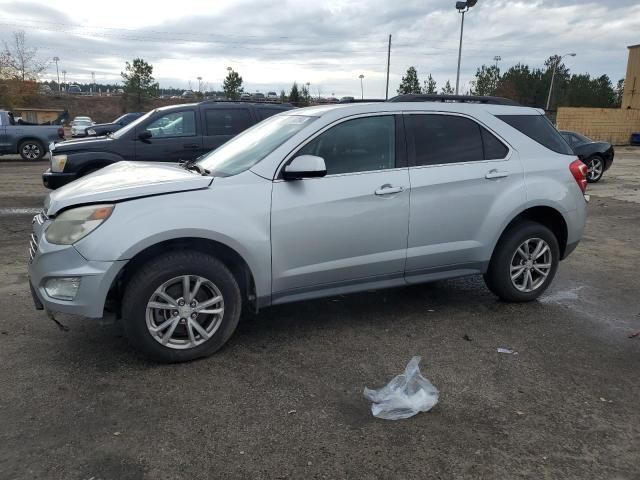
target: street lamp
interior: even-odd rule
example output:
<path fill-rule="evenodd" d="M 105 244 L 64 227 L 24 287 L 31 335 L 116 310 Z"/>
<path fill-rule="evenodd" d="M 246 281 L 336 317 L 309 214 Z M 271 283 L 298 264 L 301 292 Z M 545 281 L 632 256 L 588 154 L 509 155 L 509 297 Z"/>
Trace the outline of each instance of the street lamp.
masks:
<path fill-rule="evenodd" d="M 200 76 L 197 77 L 198 83 L 198 90 L 199 94 L 201 92 L 202 82 L 202 77 Z"/>
<path fill-rule="evenodd" d="M 61 91 L 59 74 L 58 65 L 58 63 L 60 59 L 58 56 L 54 56 L 56 57 L 53 57 L 53 60 L 56 64 L 57 80 L 59 91 L 59 92 Z"/>
<path fill-rule="evenodd" d="M 546 105 L 546 111 L 549 111 L 550 103 L 552 92 L 555 76 L 556 70 L 558 66 L 564 57 L 568 56 L 575 57 L 577 53 L 568 53 L 559 57 L 559 58 L 555 64 L 554 64 L 552 72 L 552 76 Z"/>
<path fill-rule="evenodd" d="M 66 70 L 62 70 L 63 78 L 63 84 L 66 84 L 66 72 L 67 74 Z M 65 86 L 65 90 L 66 92 L 66 88 Z"/>
<path fill-rule="evenodd" d="M 363 80 L 364 76 L 365 75 L 361 74 L 359 76 L 361 83 L 361 100 L 363 100 Z"/>
<path fill-rule="evenodd" d="M 502 61 L 501 56 L 497 55 L 498 56 L 494 56 L 493 59 L 495 62 L 496 71 L 498 68 L 498 62 Z"/>
<path fill-rule="evenodd" d="M 464 23 L 464 16 L 467 11 L 477 3 L 477 0 L 468 0 L 464 1 L 456 1 L 456 8 L 461 15 L 461 25 L 459 47 L 458 60 L 456 81 L 456 85 L 455 94 L 457 95 L 459 91 L 459 79 L 460 75 L 461 55 L 463 33 Z"/>

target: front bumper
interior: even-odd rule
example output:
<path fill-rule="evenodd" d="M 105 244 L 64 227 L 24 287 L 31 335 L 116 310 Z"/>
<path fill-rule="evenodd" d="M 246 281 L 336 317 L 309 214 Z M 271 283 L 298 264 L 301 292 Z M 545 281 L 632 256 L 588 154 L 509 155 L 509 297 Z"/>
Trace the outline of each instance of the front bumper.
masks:
<path fill-rule="evenodd" d="M 73 181 L 77 178 L 77 173 L 59 173 L 53 172 L 49 169 L 43 173 L 42 176 L 43 185 L 49 189 L 56 189 Z"/>
<path fill-rule="evenodd" d="M 107 262 L 86 260 L 73 246 L 55 245 L 48 243 L 44 237 L 44 233 L 47 223 L 42 221 L 41 215 L 34 218 L 28 272 L 33 296 L 37 309 L 39 302 L 46 311 L 67 313 L 94 318 L 103 318 L 105 300 L 114 280 L 126 262 L 122 261 Z M 44 287 L 47 280 L 56 277 L 80 277 L 80 284 L 74 300 L 61 300 L 50 297 L 46 292 Z"/>

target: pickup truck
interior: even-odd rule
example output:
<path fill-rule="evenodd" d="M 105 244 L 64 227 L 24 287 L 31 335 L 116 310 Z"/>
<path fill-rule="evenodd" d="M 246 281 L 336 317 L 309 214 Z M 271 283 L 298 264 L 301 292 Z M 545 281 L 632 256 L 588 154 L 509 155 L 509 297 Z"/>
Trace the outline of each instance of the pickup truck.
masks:
<path fill-rule="evenodd" d="M 50 189 L 55 189 L 106 166 L 120 161 L 171 162 L 189 161 L 194 160 L 203 154 L 217 148 L 236 135 L 257 123 L 273 115 L 294 108 L 288 104 L 257 104 L 241 102 L 205 101 L 200 103 L 174 105 L 155 109 L 107 136 L 86 138 L 66 141 L 55 145 L 51 151 L 51 166 L 42 176 L 44 186 Z"/>
<path fill-rule="evenodd" d="M 13 115 L 9 112 L 5 110 L 0 110 L 0 155 L 13 154 L 19 154 L 23 159 L 28 161 L 41 159 L 47 151 L 47 147 L 51 144 L 64 139 L 64 129 L 58 125 L 26 125 L 16 124 Z"/>

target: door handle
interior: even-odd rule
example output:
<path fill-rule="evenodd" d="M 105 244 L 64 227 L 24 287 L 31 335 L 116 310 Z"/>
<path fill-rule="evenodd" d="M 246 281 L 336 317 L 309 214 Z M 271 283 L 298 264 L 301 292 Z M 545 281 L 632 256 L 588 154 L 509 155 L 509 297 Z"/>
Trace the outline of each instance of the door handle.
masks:
<path fill-rule="evenodd" d="M 384 184 L 386 185 L 382 185 L 379 189 L 375 190 L 375 195 L 376 195 L 380 196 L 393 194 L 402 192 L 405 189 L 401 186 L 395 186 L 395 187 L 389 184 Z"/>
<path fill-rule="evenodd" d="M 183 147 L 189 149 L 196 149 L 200 147 L 200 145 L 196 144 L 184 144 Z"/>
<path fill-rule="evenodd" d="M 511 172 L 505 171 L 498 171 L 497 169 L 493 169 L 486 173 L 485 178 L 488 179 L 494 179 L 508 177 L 510 173 Z"/>

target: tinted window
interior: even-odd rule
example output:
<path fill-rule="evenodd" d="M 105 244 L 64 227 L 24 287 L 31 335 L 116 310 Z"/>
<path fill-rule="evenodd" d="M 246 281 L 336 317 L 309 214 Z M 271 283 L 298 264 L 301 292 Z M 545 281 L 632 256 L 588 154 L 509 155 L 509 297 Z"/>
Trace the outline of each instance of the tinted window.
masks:
<path fill-rule="evenodd" d="M 480 126 L 475 122 L 462 117 L 443 115 L 407 115 L 404 120 L 407 129 L 410 155 L 414 158 L 415 165 L 429 165 L 484 160 L 483 147 Z"/>
<path fill-rule="evenodd" d="M 508 153 L 508 148 L 498 139 L 494 135 L 484 128 L 480 127 L 481 131 L 484 149 L 484 159 L 488 160 L 493 159 L 501 159 L 506 157 Z"/>
<path fill-rule="evenodd" d="M 547 118 L 543 115 L 500 115 L 496 117 L 503 121 L 535 141 L 549 149 L 560 154 L 573 155 L 572 149 Z"/>
<path fill-rule="evenodd" d="M 310 154 L 324 158 L 328 175 L 395 168 L 395 121 L 393 115 L 361 118 L 346 121 L 324 132 L 300 150 L 296 155 Z"/>
<path fill-rule="evenodd" d="M 210 109 L 205 111 L 205 115 L 207 127 L 207 136 L 224 135 L 236 135 L 249 127 L 251 123 L 249 112 L 247 109 L 224 109 Z"/>
<path fill-rule="evenodd" d="M 282 109 L 270 108 L 259 108 L 259 106 L 256 110 L 258 118 L 260 121 L 282 112 L 286 110 Z"/>
<path fill-rule="evenodd" d="M 154 120 L 145 130 L 151 132 L 153 138 L 188 136 L 191 136 L 195 135 L 195 115 L 193 111 L 182 111 L 180 112 L 174 112 L 166 114 Z"/>

